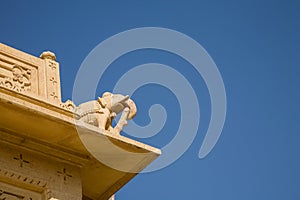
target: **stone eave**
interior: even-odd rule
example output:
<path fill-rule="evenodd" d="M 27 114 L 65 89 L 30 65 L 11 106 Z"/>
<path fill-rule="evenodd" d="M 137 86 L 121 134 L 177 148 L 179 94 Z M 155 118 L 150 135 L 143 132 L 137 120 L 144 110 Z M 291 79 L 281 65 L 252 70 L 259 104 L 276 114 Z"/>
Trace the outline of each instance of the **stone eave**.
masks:
<path fill-rule="evenodd" d="M 70 163 L 81 168 L 81 173 L 83 189 L 83 195 L 92 199 L 107 199 L 161 154 L 160 150 L 120 135 L 114 135 L 109 132 L 87 124 L 74 120 L 74 113 L 61 107 L 57 104 L 50 103 L 41 98 L 33 98 L 25 94 L 17 93 L 6 88 L 0 87 L 0 141 L 46 155 L 64 162 Z M 113 158 L 113 162 L 124 165 L 124 171 L 117 170 L 107 166 L 99 161 L 91 154 L 83 143 L 81 139 L 94 142 L 95 148 L 93 153 Z M 126 154 L 127 151 L 137 155 Z"/>

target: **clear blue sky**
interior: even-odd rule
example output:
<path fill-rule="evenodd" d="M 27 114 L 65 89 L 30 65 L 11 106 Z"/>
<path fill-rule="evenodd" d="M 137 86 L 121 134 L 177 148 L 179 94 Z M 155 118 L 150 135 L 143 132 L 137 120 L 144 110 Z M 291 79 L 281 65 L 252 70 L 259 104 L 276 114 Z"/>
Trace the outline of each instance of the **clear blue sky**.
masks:
<path fill-rule="evenodd" d="M 300 95 L 299 91 L 300 81 L 300 36 L 300 1 L 257 0 L 245 1 L 236 0 L 220 1 L 118 1 L 90 1 L 79 3 L 72 1 L 47 1 L 43 3 L 39 1 L 7 1 L 0 1 L 0 38 L 1 42 L 37 56 L 44 50 L 50 50 L 56 53 L 57 59 L 60 63 L 63 100 L 71 99 L 72 89 L 76 73 L 85 57 L 98 43 L 115 34 L 132 28 L 152 26 L 170 28 L 181 32 L 193 38 L 207 50 L 216 63 L 223 78 L 226 89 L 228 105 L 226 122 L 220 139 L 210 155 L 201 161 L 198 157 L 199 149 L 208 126 L 210 115 L 210 104 L 209 95 L 204 82 L 183 60 L 171 54 L 153 50 L 137 51 L 124 56 L 114 62 L 108 72 L 112 78 L 103 78 L 98 87 L 98 95 L 107 90 L 111 90 L 115 82 L 121 75 L 120 66 L 125 66 L 129 69 L 138 64 L 153 62 L 168 64 L 185 74 L 193 85 L 200 100 L 201 114 L 200 128 L 193 143 L 183 156 L 170 166 L 155 172 L 138 175 L 117 194 L 117 199 L 128 200 L 136 199 L 151 200 L 156 199 L 253 200 L 284 200 L 300 200 L 300 105 Z M 148 124 L 147 109 L 153 103 L 163 103 L 168 113 L 167 124 L 159 134 L 153 137 L 139 140 L 158 147 L 163 147 L 175 135 L 181 113 L 177 108 L 178 103 L 171 91 L 157 85 L 147 85 L 136 92 L 134 96 L 140 110 L 136 120 L 138 124 Z M 162 97 L 160 102 L 153 94 L 158 94 Z"/>

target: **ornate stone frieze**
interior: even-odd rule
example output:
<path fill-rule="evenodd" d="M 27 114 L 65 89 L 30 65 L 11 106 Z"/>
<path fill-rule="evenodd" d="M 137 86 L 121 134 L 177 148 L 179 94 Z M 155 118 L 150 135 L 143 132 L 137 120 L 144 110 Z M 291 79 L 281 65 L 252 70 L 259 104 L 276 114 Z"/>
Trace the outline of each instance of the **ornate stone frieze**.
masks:
<path fill-rule="evenodd" d="M 29 69 L 24 68 L 16 64 L 14 64 L 11 68 L 11 70 L 8 76 L 0 77 L 0 86 L 4 87 L 8 89 L 13 90 L 17 92 L 21 92 L 30 91 L 31 87 L 31 79 L 30 81 L 31 75 L 31 70 Z"/>

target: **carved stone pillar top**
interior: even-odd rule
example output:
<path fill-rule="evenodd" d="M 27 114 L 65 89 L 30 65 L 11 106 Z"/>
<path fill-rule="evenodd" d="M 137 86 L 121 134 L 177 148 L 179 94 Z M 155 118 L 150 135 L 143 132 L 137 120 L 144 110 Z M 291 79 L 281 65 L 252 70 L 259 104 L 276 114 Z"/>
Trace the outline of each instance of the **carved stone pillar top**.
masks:
<path fill-rule="evenodd" d="M 44 51 L 40 56 L 41 59 L 49 59 L 55 61 L 56 61 L 56 55 L 52 52 L 48 51 Z"/>

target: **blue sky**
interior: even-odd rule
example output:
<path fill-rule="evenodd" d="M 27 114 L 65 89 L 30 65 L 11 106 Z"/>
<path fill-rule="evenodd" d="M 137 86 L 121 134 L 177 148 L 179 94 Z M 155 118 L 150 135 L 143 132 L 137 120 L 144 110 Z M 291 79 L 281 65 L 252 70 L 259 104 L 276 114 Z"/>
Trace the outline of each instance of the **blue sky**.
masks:
<path fill-rule="evenodd" d="M 201 111 L 200 128 L 193 143 L 183 156 L 171 165 L 161 170 L 137 176 L 117 193 L 117 199 L 142 199 L 146 200 L 161 199 L 203 199 L 207 200 L 234 199 L 240 200 L 267 199 L 300 199 L 300 144 L 300 116 L 299 95 L 300 78 L 299 58 L 300 46 L 300 3 L 296 1 L 259 0 L 247 1 L 230 0 L 226 1 L 107 1 L 68 2 L 54 1 L 41 2 L 37 1 L 0 1 L 0 42 L 37 56 L 44 50 L 54 51 L 60 64 L 63 101 L 72 98 L 72 90 L 76 73 L 84 59 L 97 44 L 111 36 L 129 29 L 148 26 L 169 28 L 186 34 L 201 44 L 207 51 L 216 63 L 224 81 L 227 97 L 227 115 L 225 125 L 219 141 L 211 153 L 201 161 L 197 156 L 208 126 L 210 117 L 210 100 L 206 86 L 201 77 L 183 60 L 177 56 L 169 53 L 155 50 L 145 50 L 132 52 L 121 57 L 113 63 L 99 83 L 97 95 L 107 90 L 111 90 L 122 73 L 137 65 L 149 62 L 163 63 L 173 67 L 182 73 L 190 82 L 197 94 Z M 158 85 L 144 85 L 133 96 L 139 107 L 136 123 L 143 125 L 149 124 L 148 109 L 153 103 L 163 104 L 168 114 L 167 123 L 160 133 L 150 138 L 136 139 L 160 148 L 167 144 L 175 135 L 180 119 L 180 112 L 176 98 L 171 91 Z"/>

